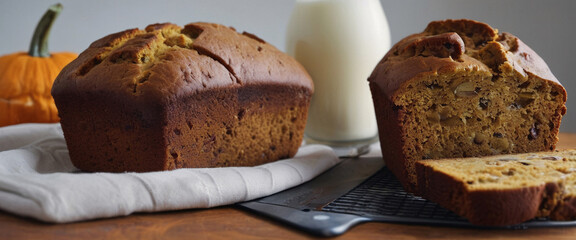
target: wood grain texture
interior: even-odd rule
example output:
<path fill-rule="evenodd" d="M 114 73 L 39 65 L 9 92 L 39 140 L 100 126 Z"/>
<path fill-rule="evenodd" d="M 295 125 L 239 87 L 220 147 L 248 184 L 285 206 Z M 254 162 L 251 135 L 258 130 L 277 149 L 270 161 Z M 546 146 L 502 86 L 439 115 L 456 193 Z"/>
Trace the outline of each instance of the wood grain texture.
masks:
<path fill-rule="evenodd" d="M 264 217 L 256 215 L 231 207 L 221 207 L 219 208 L 179 211 L 159 213 L 142 213 L 116 218 L 66 224 L 49 224 L 11 214 L 0 212 L 0 239 L 227 239 L 317 239 L 315 237 L 283 225 Z M 539 240 L 544 239 L 574 239 L 576 235 L 576 227 L 550 228 L 541 228 L 521 230 L 494 230 L 413 225 L 378 223 L 365 223 L 355 227 L 337 239 L 486 239 L 490 238 L 499 239 Z M 558 149 L 569 148 L 576 148 L 576 134 L 561 134 Z"/>

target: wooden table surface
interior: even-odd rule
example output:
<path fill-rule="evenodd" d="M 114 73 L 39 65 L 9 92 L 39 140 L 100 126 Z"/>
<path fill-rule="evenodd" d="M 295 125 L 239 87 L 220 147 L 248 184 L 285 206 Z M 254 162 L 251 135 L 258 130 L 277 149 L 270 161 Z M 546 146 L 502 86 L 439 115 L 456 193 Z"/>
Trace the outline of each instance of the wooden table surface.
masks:
<path fill-rule="evenodd" d="M 219 207 L 219 208 L 158 213 L 143 213 L 135 214 L 125 217 L 66 224 L 49 224 L 0 212 L 0 239 L 310 239 L 315 237 L 280 224 L 269 219 L 232 207 Z M 335 239 L 480 239 L 543 239 L 576 239 L 576 227 L 539 228 L 522 230 L 491 230 L 414 225 L 379 223 L 364 223 L 357 226 Z M 560 134 L 560 141 L 557 148 L 576 148 L 576 134 L 564 134 Z"/>

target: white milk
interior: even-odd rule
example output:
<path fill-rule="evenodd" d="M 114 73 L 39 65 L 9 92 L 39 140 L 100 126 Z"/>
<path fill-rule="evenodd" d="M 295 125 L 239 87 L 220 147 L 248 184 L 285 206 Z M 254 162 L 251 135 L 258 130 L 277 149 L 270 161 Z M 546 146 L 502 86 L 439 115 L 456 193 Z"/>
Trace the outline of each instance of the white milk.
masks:
<path fill-rule="evenodd" d="M 307 138 L 319 141 L 336 143 L 360 141 L 376 137 L 378 133 L 372 100 L 367 79 L 378 62 L 390 48 L 390 36 L 388 24 L 379 0 L 296 0 L 296 4 L 289 23 L 286 41 L 286 51 L 301 63 L 307 70 L 314 81 L 315 91 L 311 104 L 305 134 Z"/>

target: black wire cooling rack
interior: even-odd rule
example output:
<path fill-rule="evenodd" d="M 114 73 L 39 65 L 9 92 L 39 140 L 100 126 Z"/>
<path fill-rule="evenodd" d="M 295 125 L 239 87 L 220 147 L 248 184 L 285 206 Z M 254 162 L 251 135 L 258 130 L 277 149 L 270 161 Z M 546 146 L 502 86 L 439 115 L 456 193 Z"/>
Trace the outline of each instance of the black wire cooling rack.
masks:
<path fill-rule="evenodd" d="M 465 219 L 433 202 L 413 195 L 405 191 L 397 179 L 381 162 L 381 159 L 347 160 L 313 180 L 300 186 L 257 200 L 240 204 L 243 207 L 272 218 L 313 234 L 323 236 L 333 236 L 341 234 L 357 224 L 364 222 L 381 222 L 428 225 L 437 225 L 453 227 L 494 228 L 472 225 Z M 547 219 L 534 219 L 523 223 L 499 228 L 508 229 L 523 229 L 537 227 L 557 227 L 576 226 L 576 221 L 551 221 Z"/>
<path fill-rule="evenodd" d="M 407 218 L 437 219 L 462 222 L 467 222 L 465 219 L 446 209 L 434 203 L 408 193 L 404 191 L 401 185 L 391 172 L 384 168 L 383 169 L 349 192 L 322 208 L 323 211 L 352 214 L 371 217 L 388 216 Z"/>

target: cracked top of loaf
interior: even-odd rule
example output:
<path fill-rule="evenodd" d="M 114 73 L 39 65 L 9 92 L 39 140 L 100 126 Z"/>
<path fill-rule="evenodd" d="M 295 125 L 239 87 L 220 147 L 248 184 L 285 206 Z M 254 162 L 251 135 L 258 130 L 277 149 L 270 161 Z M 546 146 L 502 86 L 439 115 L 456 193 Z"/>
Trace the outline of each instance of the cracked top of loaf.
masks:
<path fill-rule="evenodd" d="M 304 68 L 295 60 L 251 33 L 239 33 L 233 28 L 217 24 L 199 22 L 189 24 L 183 27 L 169 23 L 148 25 L 145 29 L 131 29 L 109 35 L 94 42 L 72 62 L 64 68 L 56 80 L 52 91 L 52 95 L 87 92 L 109 92 L 113 95 L 134 96 L 145 96 L 153 101 L 169 101 L 170 99 L 213 88 L 250 84 L 281 84 L 308 88 L 313 92 L 313 83 Z"/>
<path fill-rule="evenodd" d="M 412 80 L 427 75 L 436 75 L 460 71 L 462 72 L 474 70 L 483 71 L 492 76 L 502 76 L 506 75 L 526 79 L 532 75 L 561 85 L 540 56 L 518 38 L 509 33 L 501 33 L 487 24 L 467 19 L 454 20 L 432 21 L 423 32 L 408 36 L 395 44 L 379 63 L 368 80 L 378 85 L 391 100 Z"/>

